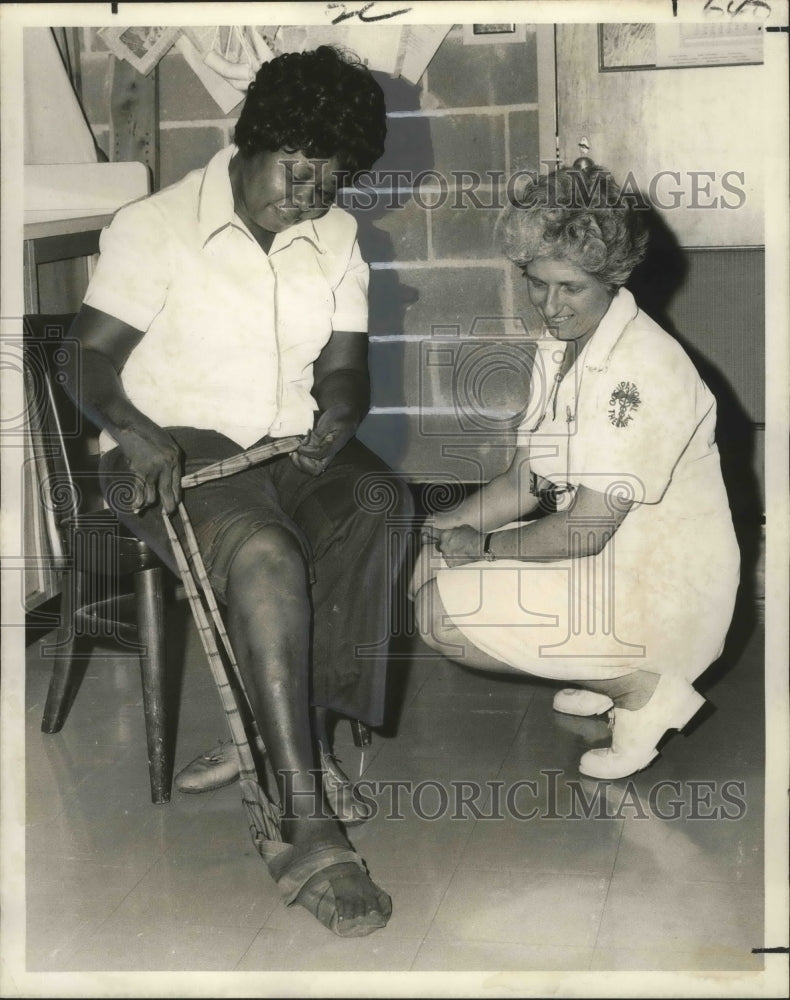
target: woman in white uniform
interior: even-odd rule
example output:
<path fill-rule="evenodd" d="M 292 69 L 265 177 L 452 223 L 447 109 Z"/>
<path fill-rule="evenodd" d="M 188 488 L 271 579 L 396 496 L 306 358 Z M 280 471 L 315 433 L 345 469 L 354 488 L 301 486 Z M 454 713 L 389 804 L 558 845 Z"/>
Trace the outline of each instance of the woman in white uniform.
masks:
<path fill-rule="evenodd" d="M 608 173 L 591 165 L 541 176 L 504 213 L 499 226 L 505 253 L 525 275 L 530 298 L 545 323 L 544 338 L 537 343 L 529 403 L 510 468 L 450 512 L 432 519 L 412 589 L 423 639 L 450 658 L 482 670 L 521 672 L 579 686 L 558 692 L 555 709 L 581 716 L 613 709 L 612 746 L 585 752 L 578 767 L 583 774 L 599 778 L 620 778 L 648 766 L 665 731 L 684 727 L 705 702 L 691 684 L 720 654 L 732 615 L 739 576 L 739 556 L 715 442 L 716 402 L 680 345 L 639 309 L 624 283 L 644 255 L 647 239 L 638 205 L 622 193 Z"/>

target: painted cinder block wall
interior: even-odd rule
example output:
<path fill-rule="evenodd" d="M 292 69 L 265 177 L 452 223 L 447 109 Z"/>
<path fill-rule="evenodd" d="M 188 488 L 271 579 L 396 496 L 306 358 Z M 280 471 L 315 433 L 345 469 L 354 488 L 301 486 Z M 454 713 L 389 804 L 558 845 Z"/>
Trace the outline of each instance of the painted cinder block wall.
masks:
<path fill-rule="evenodd" d="M 456 475 L 465 481 L 495 474 L 508 460 L 512 437 L 498 421 L 468 421 L 459 410 L 458 378 L 466 379 L 460 398 L 461 410 L 479 405 L 478 388 L 486 404 L 497 397 L 508 412 L 517 413 L 524 401 L 531 349 L 510 350 L 503 365 L 475 374 L 475 352 L 480 333 L 496 340 L 505 327 L 501 317 L 523 316 L 531 331 L 536 323 L 516 270 L 499 255 L 492 240 L 503 179 L 522 166 L 536 170 L 539 164 L 536 37 L 529 28 L 525 42 L 463 45 L 463 27 L 453 26 L 417 85 L 377 73 L 388 103 L 388 140 L 385 154 L 375 168 L 385 188 L 363 199 L 347 192 L 343 202 L 357 217 L 362 252 L 371 265 L 370 318 L 373 407 L 360 432 L 363 440 L 394 467 L 416 478 Z M 159 64 L 160 187 L 174 182 L 190 170 L 203 166 L 214 153 L 231 141 L 238 108 L 224 116 L 177 51 L 171 50 Z M 109 134 L 110 56 L 94 29 L 84 29 L 81 85 L 86 111 L 100 145 L 106 150 Z M 388 171 L 407 171 L 420 182 L 416 193 L 405 176 L 390 180 Z M 480 175 L 486 186 L 478 189 L 468 172 Z M 476 198 L 459 191 L 474 184 Z M 431 347 L 441 337 L 438 355 Z"/>
<path fill-rule="evenodd" d="M 496 211 L 464 204 L 456 209 L 453 196 L 434 210 L 422 208 L 406 185 L 395 193 L 381 192 L 373 205 L 357 212 L 363 251 L 371 264 L 371 362 L 374 407 L 360 431 L 363 439 L 395 468 L 420 479 L 473 481 L 495 475 L 511 458 L 512 433 L 461 419 L 471 408 L 464 402 L 482 383 L 487 402 L 494 394 L 516 413 L 524 398 L 530 351 L 505 353 L 504 363 L 492 373 L 484 366 L 470 384 L 469 371 L 502 330 L 495 317 L 518 316 L 533 336 L 538 325 L 517 272 L 501 260 L 491 242 Z M 461 26 L 452 28 L 418 85 L 381 77 L 389 113 L 389 139 L 380 170 L 435 170 L 448 179 L 454 170 L 512 170 L 538 167 L 539 99 L 535 33 L 529 31 L 525 43 L 464 46 Z M 764 401 L 761 364 L 747 363 L 743 351 L 762 351 L 763 252 L 713 249 L 687 253 L 688 279 L 659 321 L 681 332 L 699 360 L 712 359 L 716 371 L 704 371 L 719 401 L 719 443 L 733 512 L 741 530 L 744 580 L 760 577 L 760 517 L 766 506 L 763 471 Z M 238 108 L 225 117 L 177 53 L 171 51 L 159 66 L 160 172 L 163 186 L 204 163 L 230 140 Z M 82 84 L 86 112 L 105 151 L 109 133 L 109 55 L 91 28 L 83 31 Z M 747 331 L 739 354 L 732 331 Z M 553 103 L 544 101 L 544 113 L 553 114 Z M 758 579 L 755 594 L 765 593 Z"/>

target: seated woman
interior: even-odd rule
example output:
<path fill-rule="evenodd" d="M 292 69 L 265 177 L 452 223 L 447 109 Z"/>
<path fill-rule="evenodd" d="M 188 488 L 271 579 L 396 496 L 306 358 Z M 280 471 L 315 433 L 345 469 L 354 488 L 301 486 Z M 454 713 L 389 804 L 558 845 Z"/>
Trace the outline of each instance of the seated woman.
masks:
<path fill-rule="evenodd" d="M 253 714 L 276 776 L 282 812 L 281 843 L 271 852 L 270 869 L 291 901 L 300 902 L 340 936 L 367 934 L 388 922 L 390 898 L 371 881 L 360 859 L 351 852 L 338 818 L 337 780 L 315 782 L 316 736 L 326 748 L 326 715 L 329 710 L 375 725 L 382 723 L 390 584 L 397 563 L 382 511 L 366 506 L 354 490 L 362 474 L 388 478 L 395 508 L 409 512 L 409 492 L 354 436 L 369 404 L 366 333 L 368 269 L 360 255 L 354 218 L 332 205 L 340 175 L 370 168 L 383 151 L 386 129 L 383 93 L 365 67 L 324 46 L 313 52 L 283 55 L 262 66 L 249 89 L 232 144 L 179 182 L 120 211 L 101 238 L 101 256 L 73 329 L 82 353 L 70 363 L 71 391 L 87 415 L 103 429 L 102 471 L 109 503 L 119 476 L 132 476 L 137 493 L 133 505 L 118 514 L 175 569 L 160 509 L 171 513 L 181 498 L 181 477 L 268 438 L 303 437 L 298 452 L 185 492 L 183 496 L 214 590 L 226 607 L 227 626 Z M 310 703 L 317 707 L 317 732 L 311 730 Z M 360 646 L 379 653 L 358 657 Z"/>
<path fill-rule="evenodd" d="M 483 670 L 520 672 L 582 687 L 558 692 L 554 708 L 579 716 L 614 709 L 611 747 L 586 751 L 578 765 L 582 774 L 601 779 L 623 777 L 648 766 L 665 731 L 682 728 L 705 702 L 691 684 L 719 656 L 732 615 L 739 574 L 739 556 L 714 437 L 717 406 L 681 346 L 639 309 L 624 283 L 644 254 L 647 240 L 639 207 L 622 194 L 609 174 L 587 163 L 584 169 L 561 169 L 532 183 L 499 220 L 505 254 L 521 270 L 550 337 L 539 345 L 531 382 L 531 396 L 511 466 L 452 511 L 434 518 L 414 581 L 421 634 L 428 644 L 463 664 Z"/>

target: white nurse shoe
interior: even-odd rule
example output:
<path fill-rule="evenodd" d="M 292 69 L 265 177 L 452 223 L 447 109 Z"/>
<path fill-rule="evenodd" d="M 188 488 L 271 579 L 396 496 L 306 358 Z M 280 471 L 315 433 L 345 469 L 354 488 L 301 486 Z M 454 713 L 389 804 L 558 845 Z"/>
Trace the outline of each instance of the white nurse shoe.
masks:
<path fill-rule="evenodd" d="M 574 688 L 568 688 L 558 691 L 555 695 L 553 701 L 553 709 L 558 712 L 564 714 L 583 717 L 600 715 L 611 710 L 613 706 L 613 700 L 605 695 L 591 691 Z"/>
<path fill-rule="evenodd" d="M 706 702 L 684 678 L 662 675 L 649 701 L 639 710 L 631 711 L 614 707 L 612 714 L 613 741 L 610 747 L 587 751 L 580 759 L 579 770 L 583 775 L 600 779 L 615 779 L 625 777 L 645 768 L 658 754 L 656 745 L 667 730 L 683 728 Z"/>

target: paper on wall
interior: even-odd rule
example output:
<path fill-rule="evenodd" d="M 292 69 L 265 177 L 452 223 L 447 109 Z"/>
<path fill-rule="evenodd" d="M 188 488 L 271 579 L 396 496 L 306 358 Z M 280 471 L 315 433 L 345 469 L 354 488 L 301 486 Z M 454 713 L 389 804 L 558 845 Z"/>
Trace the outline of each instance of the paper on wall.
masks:
<path fill-rule="evenodd" d="M 279 52 L 313 50 L 323 45 L 335 46 L 343 50 L 347 50 L 358 56 L 370 70 L 380 71 L 391 75 L 395 73 L 400 51 L 403 28 L 399 26 L 343 25 L 310 25 L 297 28 L 283 27 L 278 35 Z"/>
<path fill-rule="evenodd" d="M 703 24 L 655 24 L 656 63 L 658 67 L 673 67 L 734 64 L 756 64 L 763 62 L 763 33 L 761 24 L 745 23 L 722 23 L 717 21 Z"/>
<path fill-rule="evenodd" d="M 402 43 L 402 36 L 406 28 L 399 26 L 374 26 L 355 25 L 344 27 L 345 37 L 341 43 L 353 52 L 372 70 L 394 75 L 396 71 Z"/>
<path fill-rule="evenodd" d="M 205 64 L 198 50 L 186 34 L 182 34 L 180 38 L 176 41 L 175 46 L 211 96 L 226 115 L 243 100 L 244 94 L 225 79 Z"/>
<path fill-rule="evenodd" d="M 401 60 L 400 65 L 397 69 L 400 75 L 410 83 L 416 84 L 422 76 L 435 53 L 453 25 L 408 25 L 404 27 L 401 43 Z"/>
<path fill-rule="evenodd" d="M 248 35 L 256 56 L 258 64 L 258 68 L 264 63 L 269 61 L 275 57 L 275 52 L 274 48 L 275 42 L 273 34 L 269 32 L 269 29 L 252 26 L 246 29 Z"/>
<path fill-rule="evenodd" d="M 104 27 L 99 29 L 98 34 L 114 55 L 127 61 L 141 74 L 148 75 L 174 43 L 181 33 L 181 27 L 140 26 L 120 27 Z"/>
<path fill-rule="evenodd" d="M 221 30 L 219 26 L 187 26 L 182 29 L 201 56 L 204 56 L 213 48 Z"/>
<path fill-rule="evenodd" d="M 281 26 L 278 33 L 279 49 L 280 53 L 291 52 L 301 52 L 308 48 L 307 41 L 307 35 L 308 27 L 301 25 L 295 26 Z"/>

